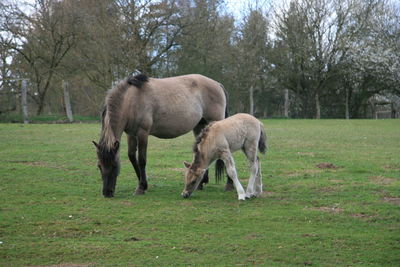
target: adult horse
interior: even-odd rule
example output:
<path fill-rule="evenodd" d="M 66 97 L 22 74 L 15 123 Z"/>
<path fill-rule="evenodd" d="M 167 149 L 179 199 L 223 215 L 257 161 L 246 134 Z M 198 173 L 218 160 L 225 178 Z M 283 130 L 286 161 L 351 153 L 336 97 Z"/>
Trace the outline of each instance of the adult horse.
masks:
<path fill-rule="evenodd" d="M 116 182 L 120 167 L 119 158 L 119 152 L 120 140 L 123 132 L 127 133 L 128 145 L 128 155 L 139 180 L 139 184 L 135 191 L 135 195 L 144 194 L 148 186 L 146 174 L 146 165 L 148 138 L 150 134 L 159 138 L 174 138 L 182 135 L 192 130 L 195 136 L 199 135 L 201 131 L 209 122 L 221 120 L 227 116 L 226 102 L 226 92 L 221 84 L 207 77 L 194 74 L 161 79 L 151 78 L 139 73 L 122 81 L 108 92 L 105 101 L 105 105 L 102 115 L 102 127 L 99 143 L 93 142 L 97 149 L 98 163 L 103 181 L 103 196 L 108 197 L 114 197 Z M 228 177 L 226 189 L 229 190 L 233 189 L 233 182 Z"/>

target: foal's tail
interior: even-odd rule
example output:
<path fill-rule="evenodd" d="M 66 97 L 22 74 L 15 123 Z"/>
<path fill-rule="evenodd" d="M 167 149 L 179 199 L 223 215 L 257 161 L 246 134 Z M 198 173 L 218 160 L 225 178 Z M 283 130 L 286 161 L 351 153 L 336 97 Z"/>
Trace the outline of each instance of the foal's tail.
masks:
<path fill-rule="evenodd" d="M 264 155 L 267 149 L 267 138 L 264 127 L 262 123 L 260 123 L 260 138 L 258 143 L 258 147 L 259 151 Z"/>

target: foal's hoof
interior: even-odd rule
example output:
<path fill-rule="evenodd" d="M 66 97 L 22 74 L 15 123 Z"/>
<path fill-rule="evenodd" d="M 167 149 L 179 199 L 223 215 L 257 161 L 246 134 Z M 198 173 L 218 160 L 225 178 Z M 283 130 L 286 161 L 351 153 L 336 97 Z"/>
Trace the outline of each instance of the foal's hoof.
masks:
<path fill-rule="evenodd" d="M 139 195 L 144 195 L 145 194 L 145 190 L 141 189 L 142 188 L 137 188 L 135 191 L 134 195 L 136 196 Z"/>
<path fill-rule="evenodd" d="M 223 190 L 228 191 L 233 191 L 234 190 L 234 186 L 231 184 L 226 184 L 225 189 Z"/>

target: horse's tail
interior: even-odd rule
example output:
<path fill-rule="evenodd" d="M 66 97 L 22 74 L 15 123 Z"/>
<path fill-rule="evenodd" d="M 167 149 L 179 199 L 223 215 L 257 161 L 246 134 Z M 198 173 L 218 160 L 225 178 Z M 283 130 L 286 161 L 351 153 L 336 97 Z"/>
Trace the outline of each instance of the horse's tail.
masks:
<path fill-rule="evenodd" d="M 225 118 L 229 117 L 228 102 L 228 94 L 224 86 L 220 83 L 221 88 L 222 88 L 225 95 L 226 100 L 225 113 Z"/>
<path fill-rule="evenodd" d="M 224 175 L 226 171 L 224 162 L 220 159 L 219 158 L 216 162 L 215 169 L 215 175 L 216 181 L 217 183 L 222 180 Z M 220 83 L 221 88 L 222 88 L 225 95 L 226 100 L 225 113 L 225 118 L 229 117 L 228 102 L 228 94 L 224 86 Z"/>
<path fill-rule="evenodd" d="M 265 131 L 264 126 L 260 121 L 260 138 L 258 143 L 258 147 L 259 151 L 264 155 L 267 149 L 267 137 Z"/>
<path fill-rule="evenodd" d="M 215 175 L 216 181 L 218 184 L 220 180 L 221 181 L 224 175 L 225 171 L 225 165 L 223 161 L 224 160 L 219 159 L 216 161 L 215 168 Z"/>

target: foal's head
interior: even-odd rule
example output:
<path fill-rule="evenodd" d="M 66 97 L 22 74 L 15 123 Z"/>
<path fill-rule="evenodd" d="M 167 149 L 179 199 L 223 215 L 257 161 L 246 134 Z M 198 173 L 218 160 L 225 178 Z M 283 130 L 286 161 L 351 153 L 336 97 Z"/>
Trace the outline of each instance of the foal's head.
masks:
<path fill-rule="evenodd" d="M 119 141 L 115 141 L 113 146 L 110 148 L 107 147 L 100 142 L 100 145 L 93 141 L 93 143 L 97 150 L 98 163 L 97 164 L 100 170 L 103 182 L 103 193 L 104 197 L 113 197 L 114 195 L 117 177 L 119 174 L 120 167 L 118 150 L 119 148 Z"/>
<path fill-rule="evenodd" d="M 187 198 L 192 194 L 194 190 L 196 190 L 201 181 L 202 181 L 204 173 L 206 172 L 206 169 L 200 168 L 201 167 L 194 165 L 196 164 L 191 164 L 187 162 L 183 162 L 186 168 L 185 175 L 185 187 L 182 193 L 182 197 Z"/>

